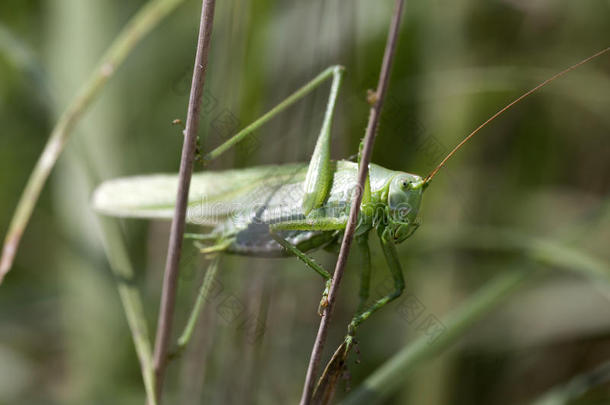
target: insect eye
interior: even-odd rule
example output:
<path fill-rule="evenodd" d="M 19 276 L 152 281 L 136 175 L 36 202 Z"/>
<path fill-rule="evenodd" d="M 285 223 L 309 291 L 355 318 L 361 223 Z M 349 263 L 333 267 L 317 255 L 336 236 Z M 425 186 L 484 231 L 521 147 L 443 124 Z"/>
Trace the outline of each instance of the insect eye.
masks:
<path fill-rule="evenodd" d="M 408 189 L 410 187 L 411 183 L 411 181 L 403 181 L 402 184 L 402 188 L 404 189 Z"/>

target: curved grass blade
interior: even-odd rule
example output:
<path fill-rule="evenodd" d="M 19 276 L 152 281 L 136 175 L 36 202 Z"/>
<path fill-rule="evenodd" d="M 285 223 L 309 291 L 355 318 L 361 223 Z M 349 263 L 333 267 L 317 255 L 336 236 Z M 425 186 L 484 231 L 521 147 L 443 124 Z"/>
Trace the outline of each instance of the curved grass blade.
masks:
<path fill-rule="evenodd" d="M 593 369 L 578 375 L 574 377 L 565 384 L 551 389 L 544 394 L 532 403 L 532 405 L 565 405 L 578 398 L 591 389 L 596 386 L 610 381 L 610 361 L 606 361 Z"/>
<path fill-rule="evenodd" d="M 51 133 L 43 151 L 32 172 L 19 201 L 5 238 L 0 261 L 0 284 L 12 266 L 20 241 L 44 185 L 75 126 L 102 90 L 107 82 L 134 48 L 155 26 L 184 0 L 151 0 L 136 13 L 126 25 L 107 50 L 97 67 L 61 115 Z"/>

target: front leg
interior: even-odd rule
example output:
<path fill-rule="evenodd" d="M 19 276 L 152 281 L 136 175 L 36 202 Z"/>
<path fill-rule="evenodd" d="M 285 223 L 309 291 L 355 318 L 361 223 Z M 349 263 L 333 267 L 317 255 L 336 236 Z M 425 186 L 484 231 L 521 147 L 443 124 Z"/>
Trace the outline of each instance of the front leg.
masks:
<path fill-rule="evenodd" d="M 353 318 L 348 327 L 348 334 L 346 338 L 346 342 L 349 348 L 353 342 L 353 340 L 357 327 L 374 313 L 390 302 L 394 300 L 400 296 L 404 290 L 405 284 L 400 264 L 394 243 L 393 242 L 389 231 L 386 227 L 381 233 L 380 240 L 384 255 L 394 282 L 394 291 L 379 299 L 367 309 L 361 312 Z"/>

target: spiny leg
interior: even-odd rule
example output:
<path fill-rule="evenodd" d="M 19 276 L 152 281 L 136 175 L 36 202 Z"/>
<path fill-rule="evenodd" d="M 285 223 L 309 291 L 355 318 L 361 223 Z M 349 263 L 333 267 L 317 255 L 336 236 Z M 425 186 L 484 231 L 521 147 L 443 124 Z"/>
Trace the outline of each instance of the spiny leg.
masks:
<path fill-rule="evenodd" d="M 394 291 L 379 299 L 368 308 L 354 317 L 350 323 L 346 340 L 348 347 L 351 346 L 357 328 L 363 321 L 367 319 L 375 312 L 387 304 L 400 296 L 405 288 L 405 284 L 400 264 L 398 258 L 395 246 L 391 238 L 390 231 L 386 228 L 381 232 L 380 239 L 381 244 L 384 255 L 394 282 Z"/>
<path fill-rule="evenodd" d="M 310 257 L 305 253 L 298 249 L 298 248 L 275 232 L 270 232 L 272 238 L 277 242 L 285 249 L 296 256 L 301 260 L 309 267 L 315 271 L 326 280 L 330 279 L 331 277 L 330 273 L 323 268 L 318 264 Z"/>
<path fill-rule="evenodd" d="M 204 156 L 202 160 L 206 163 L 218 157 L 236 144 L 244 139 L 278 114 L 311 92 L 329 78 L 331 77 L 335 78 L 338 71 L 343 71 L 343 67 L 339 66 L 331 66 L 322 72 L 312 80 L 299 89 L 262 116 L 258 119 L 240 131 L 225 142 Z"/>
<path fill-rule="evenodd" d="M 272 231 L 270 233 L 271 237 L 285 249 L 294 255 L 325 279 L 325 286 L 319 306 L 318 313 L 321 317 L 323 309 L 328 305 L 328 299 L 327 299 L 330 289 L 331 277 L 330 273 L 317 263 L 308 255 L 300 250 L 298 248 L 276 233 Z"/>

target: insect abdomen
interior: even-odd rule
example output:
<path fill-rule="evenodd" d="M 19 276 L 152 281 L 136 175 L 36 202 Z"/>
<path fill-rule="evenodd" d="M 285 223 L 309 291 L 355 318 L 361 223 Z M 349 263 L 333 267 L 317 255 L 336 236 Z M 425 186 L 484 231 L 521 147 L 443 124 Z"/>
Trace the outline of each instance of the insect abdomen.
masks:
<path fill-rule="evenodd" d="M 268 232 L 262 232 L 253 237 L 252 231 L 244 231 L 237 234 L 234 240 L 227 249 L 225 253 L 241 255 L 264 257 L 287 257 L 292 255 L 288 252 L 275 241 Z M 300 250 L 304 252 L 322 248 L 337 238 L 337 232 L 331 231 L 282 231 L 277 233 Z"/>

